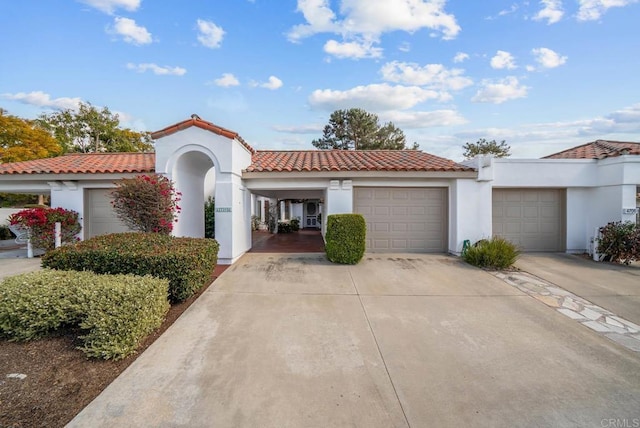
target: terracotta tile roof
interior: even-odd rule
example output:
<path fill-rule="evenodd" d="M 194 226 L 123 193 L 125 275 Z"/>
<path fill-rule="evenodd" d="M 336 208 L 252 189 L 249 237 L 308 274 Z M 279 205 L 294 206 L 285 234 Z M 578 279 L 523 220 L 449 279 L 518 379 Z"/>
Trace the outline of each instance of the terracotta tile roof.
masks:
<path fill-rule="evenodd" d="M 554 154 L 543 157 L 543 159 L 601 159 L 609 157 L 613 157 L 623 155 L 640 155 L 640 143 L 634 142 L 627 142 L 600 140 L 595 141 L 565 150 Z"/>
<path fill-rule="evenodd" d="M 155 171 L 155 153 L 76 153 L 52 158 L 48 158 L 19 162 L 0 164 L 0 174 L 80 174 L 103 173 L 146 173 Z"/>
<path fill-rule="evenodd" d="M 151 133 L 151 138 L 156 140 L 193 126 L 212 132 L 230 139 L 236 139 L 253 154 L 255 151 L 252 147 L 241 138 L 238 133 L 221 127 L 210 122 L 203 120 L 197 115 L 193 114 L 191 118 L 175 124 L 158 131 Z"/>
<path fill-rule="evenodd" d="M 473 169 L 444 158 L 416 150 L 374 150 L 368 151 L 334 150 L 282 151 L 260 151 L 253 153 L 252 164 L 244 171 L 252 172 L 345 171 L 473 171 Z"/>

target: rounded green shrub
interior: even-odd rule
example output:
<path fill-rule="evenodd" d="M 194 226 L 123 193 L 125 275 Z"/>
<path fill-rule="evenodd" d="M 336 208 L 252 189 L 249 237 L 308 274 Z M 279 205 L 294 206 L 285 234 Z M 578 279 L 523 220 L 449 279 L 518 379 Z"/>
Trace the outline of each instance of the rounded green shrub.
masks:
<path fill-rule="evenodd" d="M 366 246 L 366 224 L 363 216 L 359 214 L 336 214 L 327 216 L 327 229 L 325 239 L 325 249 L 328 259 L 334 263 L 349 264 L 356 264 L 361 260 L 364 255 Z"/>
<path fill-rule="evenodd" d="M 131 232 L 97 236 L 73 245 L 63 246 L 46 254 L 42 259 L 43 267 L 62 270 L 92 271 L 99 274 L 132 274 L 141 276 L 150 275 L 169 280 L 169 299 L 173 302 L 180 302 L 195 294 L 200 288 L 211 282 L 217 259 L 219 244 L 214 239 L 174 237 L 155 233 L 135 233 Z"/>
<path fill-rule="evenodd" d="M 169 308 L 167 297 L 168 281 L 150 276 L 118 275 L 98 275 L 91 272 L 44 270 L 5 278 L 0 284 L 0 337 L 18 341 L 41 338 L 64 326 L 79 326 L 83 334 L 79 337 L 82 341 L 81 350 L 89 357 L 108 359 L 121 359 L 133 353 L 143 339 L 161 325 Z"/>
<path fill-rule="evenodd" d="M 500 237 L 495 236 L 490 239 L 484 239 L 467 248 L 461 257 L 468 263 L 478 267 L 495 270 L 506 269 L 513 265 L 517 259 L 520 253 L 516 246 L 512 243 L 505 239 Z"/>

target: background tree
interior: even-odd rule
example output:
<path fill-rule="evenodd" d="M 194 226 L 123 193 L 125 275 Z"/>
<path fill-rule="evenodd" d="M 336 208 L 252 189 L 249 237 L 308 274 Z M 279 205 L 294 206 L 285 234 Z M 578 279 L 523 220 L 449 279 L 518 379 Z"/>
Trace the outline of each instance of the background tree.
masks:
<path fill-rule="evenodd" d="M 336 110 L 330 116 L 329 122 L 324 128 L 322 138 L 312 141 L 313 146 L 319 149 L 362 150 L 373 150 L 377 149 L 398 150 L 407 149 L 405 136 L 403 131 L 390 122 L 381 126 L 377 115 L 358 108 L 353 108 L 346 110 Z M 418 149 L 418 144 L 414 143 L 411 149 Z"/>
<path fill-rule="evenodd" d="M 79 152 L 83 153 L 98 152 L 129 152 L 152 151 L 153 147 L 148 133 L 140 133 L 127 128 L 121 128 L 118 115 L 111 113 L 108 108 L 104 107 L 100 110 L 89 103 L 80 103 L 78 110 L 67 110 L 41 115 L 37 120 L 40 125 L 51 132 L 61 145 L 65 152 Z"/>
<path fill-rule="evenodd" d="M 47 131 L 40 127 L 37 123 L 14 116 L 6 114 L 6 109 L 0 112 L 0 162 L 5 163 L 22 161 L 56 156 L 62 153 L 62 148 L 55 139 Z"/>
<path fill-rule="evenodd" d="M 511 155 L 510 151 L 511 147 L 507 145 L 505 140 L 498 143 L 494 140 L 488 141 L 483 138 L 474 143 L 467 143 L 463 145 L 464 152 L 463 155 L 466 159 L 470 159 L 478 155 L 485 154 L 492 154 L 494 157 L 499 158 L 509 157 Z"/>

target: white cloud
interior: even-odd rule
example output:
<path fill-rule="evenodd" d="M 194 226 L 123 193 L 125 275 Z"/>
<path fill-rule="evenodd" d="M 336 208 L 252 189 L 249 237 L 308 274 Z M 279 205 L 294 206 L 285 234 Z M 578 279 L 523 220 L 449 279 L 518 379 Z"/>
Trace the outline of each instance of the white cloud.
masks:
<path fill-rule="evenodd" d="M 145 63 L 139 64 L 127 63 L 127 69 L 134 70 L 140 73 L 143 73 L 147 71 L 150 71 L 157 75 L 170 75 L 181 76 L 187 73 L 187 69 L 180 67 L 162 66 L 152 63 Z"/>
<path fill-rule="evenodd" d="M 411 48 L 411 47 L 410 43 L 406 42 L 402 42 L 398 48 L 401 52 L 410 52 Z"/>
<path fill-rule="evenodd" d="M 249 84 L 253 87 L 260 87 L 272 90 L 274 90 L 278 89 L 283 86 L 283 81 L 278 78 L 274 75 L 270 76 L 267 82 L 261 83 L 255 81 L 251 81 Z"/>
<path fill-rule="evenodd" d="M 610 7 L 624 7 L 639 1 L 637 0 L 578 0 L 579 8 L 577 15 L 577 19 L 580 21 L 598 20 Z"/>
<path fill-rule="evenodd" d="M 135 11 L 140 7 L 141 0 L 80 0 L 81 2 L 97 9 L 108 14 L 113 14 L 115 10 L 121 8 L 131 12 Z"/>
<path fill-rule="evenodd" d="M 472 99 L 473 102 L 489 103 L 500 104 L 509 100 L 526 97 L 529 88 L 520 84 L 517 78 L 513 76 L 509 76 L 498 81 L 482 80 L 481 87 Z"/>
<path fill-rule="evenodd" d="M 153 39 L 151 34 L 145 27 L 139 26 L 136 24 L 135 20 L 121 17 L 115 17 L 113 26 L 109 31 L 112 33 L 123 37 L 124 41 L 136 45 L 142 45 L 152 43 Z"/>
<path fill-rule="evenodd" d="M 214 23 L 213 22 L 200 19 L 197 20 L 197 25 L 199 33 L 197 39 L 203 46 L 214 49 L 220 47 L 225 33 L 225 31 Z"/>
<path fill-rule="evenodd" d="M 534 15 L 533 19 L 538 21 L 543 20 L 547 20 L 547 25 L 553 24 L 558 22 L 563 18 L 564 12 L 562 8 L 562 4 L 561 0 L 541 0 L 540 2 L 543 7 L 536 15 Z"/>
<path fill-rule="evenodd" d="M 272 126 L 272 129 L 278 132 L 294 134 L 316 134 L 322 131 L 325 125 L 319 124 L 306 124 L 308 125 L 290 126 L 286 126 L 276 125 Z"/>
<path fill-rule="evenodd" d="M 412 33 L 425 28 L 432 30 L 441 34 L 443 39 L 454 39 L 460 31 L 460 27 L 457 23 L 454 15 L 447 13 L 444 8 L 446 0 L 390 0 L 382 1 L 360 0 L 340 0 L 338 8 L 339 14 L 332 9 L 329 0 L 297 0 L 297 11 L 303 14 L 306 23 L 293 26 L 287 35 L 290 41 L 297 42 L 314 34 L 325 33 L 337 34 L 343 37 L 343 43 L 351 43 L 354 39 L 371 43 L 378 43 L 381 35 L 388 32 L 401 31 Z"/>
<path fill-rule="evenodd" d="M 382 56 L 382 49 L 378 47 L 373 47 L 373 42 L 360 42 L 356 41 L 346 42 L 339 42 L 335 40 L 330 40 L 325 43 L 324 48 L 325 52 L 338 58 L 350 58 L 354 59 L 371 58 L 378 58 Z"/>
<path fill-rule="evenodd" d="M 536 62 L 540 64 L 544 68 L 555 68 L 566 63 L 567 59 L 567 56 L 562 56 L 550 49 L 542 47 L 543 48 L 538 48 L 532 49 L 532 53 Z"/>
<path fill-rule="evenodd" d="M 219 78 L 214 80 L 214 84 L 218 86 L 225 87 L 238 86 L 240 83 L 238 79 L 231 73 L 223 73 L 223 75 Z"/>
<path fill-rule="evenodd" d="M 513 69 L 517 68 L 514 57 L 508 52 L 500 50 L 498 50 L 495 56 L 491 58 L 490 63 L 491 67 L 495 69 Z"/>
<path fill-rule="evenodd" d="M 371 111 L 384 111 L 398 109 L 408 109 L 418 104 L 431 99 L 442 99 L 442 94 L 436 91 L 414 86 L 391 85 L 385 84 L 373 84 L 365 86 L 358 86 L 345 91 L 326 89 L 313 91 L 309 98 L 309 104 L 314 108 L 332 110 L 356 107 Z"/>
<path fill-rule="evenodd" d="M 82 101 L 81 98 L 72 98 L 64 97 L 52 99 L 50 95 L 41 91 L 33 91 L 28 93 L 21 92 L 13 94 L 9 93 L 2 94 L 3 98 L 20 102 L 24 104 L 33 105 L 39 107 L 52 108 L 58 110 L 77 109 L 80 102 Z"/>
<path fill-rule="evenodd" d="M 380 113 L 380 118 L 386 122 L 390 121 L 401 128 L 410 129 L 415 129 L 436 127 L 443 126 L 452 126 L 467 123 L 467 120 L 455 110 L 447 109 L 442 110 L 428 111 L 389 111 Z"/>
<path fill-rule="evenodd" d="M 495 139 L 499 141 L 505 139 L 512 148 L 513 157 L 539 158 L 559 151 L 597 139 L 606 139 L 626 141 L 636 141 L 638 133 L 640 133 L 640 104 L 636 104 L 602 116 L 569 121 L 525 124 L 511 128 L 488 128 L 470 129 L 453 134 L 452 144 L 462 141 L 475 141 L 479 138 Z M 450 154 L 450 158 L 457 157 Z M 456 156 L 462 156 L 460 152 Z"/>
<path fill-rule="evenodd" d="M 473 84 L 473 80 L 463 75 L 465 70 L 459 69 L 447 69 L 443 64 L 427 64 L 422 67 L 414 63 L 407 63 L 394 61 L 384 65 L 380 71 L 384 79 L 391 82 L 411 85 L 426 86 L 429 88 L 446 91 L 449 90 L 460 90 Z"/>
<path fill-rule="evenodd" d="M 468 59 L 469 59 L 469 55 L 467 53 L 461 52 L 457 52 L 453 59 L 454 64 L 455 63 L 460 63 Z"/>

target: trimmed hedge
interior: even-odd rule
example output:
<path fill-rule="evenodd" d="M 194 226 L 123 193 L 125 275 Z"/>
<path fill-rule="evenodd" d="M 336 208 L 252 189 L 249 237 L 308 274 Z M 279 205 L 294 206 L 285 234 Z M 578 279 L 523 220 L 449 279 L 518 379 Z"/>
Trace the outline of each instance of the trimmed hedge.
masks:
<path fill-rule="evenodd" d="M 348 264 L 357 264 L 362 258 L 364 254 L 366 246 L 365 238 L 366 236 L 366 224 L 363 216 L 359 214 L 336 214 L 327 216 L 327 229 L 325 239 L 325 247 L 327 256 L 329 260 L 335 263 Z"/>
<path fill-rule="evenodd" d="M 462 255 L 463 260 L 472 265 L 483 268 L 495 270 L 506 269 L 513 265 L 517 259 L 520 253 L 514 244 L 503 238 L 495 236 L 490 239 L 484 239 L 479 241 L 467 249 Z"/>
<path fill-rule="evenodd" d="M 216 265 L 219 246 L 215 239 L 181 238 L 151 233 L 119 233 L 99 236 L 69 246 L 64 246 L 48 253 L 41 258 L 43 267 L 62 270 L 92 271 L 99 274 L 121 274 L 150 275 L 169 280 L 169 299 L 173 302 L 180 302 L 191 296 L 202 287 L 210 282 Z"/>
<path fill-rule="evenodd" d="M 169 308 L 167 297 L 168 281 L 148 276 L 142 277 L 131 275 L 99 275 L 89 272 L 44 270 L 10 277 L 0 283 L 0 336 L 12 340 L 28 340 L 40 338 L 64 326 L 79 326 L 84 333 L 80 338 L 83 344 L 80 348 L 87 356 L 108 359 L 120 359 L 134 353 L 140 342 L 161 325 Z"/>

